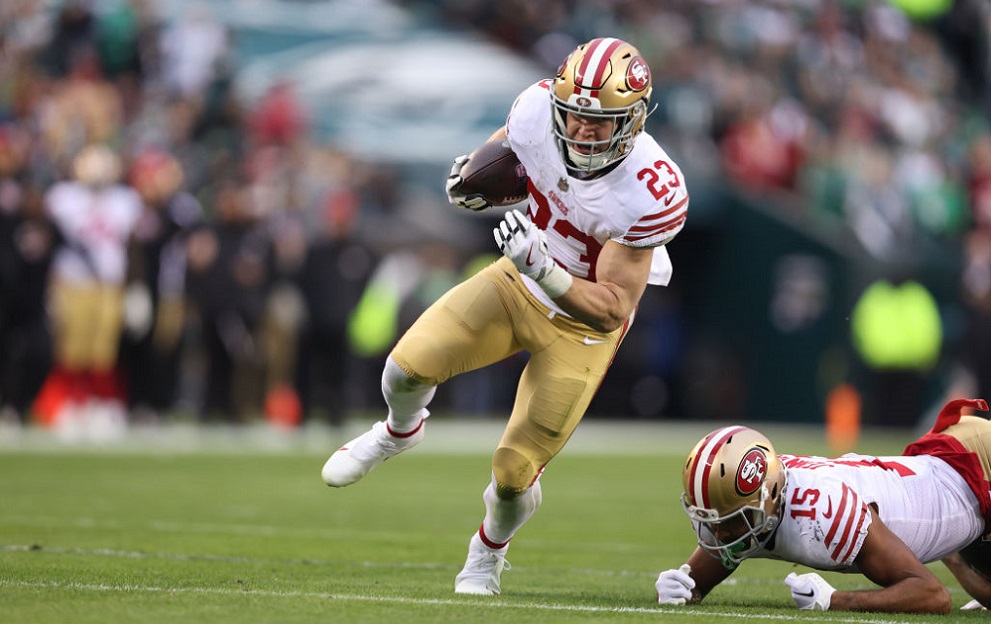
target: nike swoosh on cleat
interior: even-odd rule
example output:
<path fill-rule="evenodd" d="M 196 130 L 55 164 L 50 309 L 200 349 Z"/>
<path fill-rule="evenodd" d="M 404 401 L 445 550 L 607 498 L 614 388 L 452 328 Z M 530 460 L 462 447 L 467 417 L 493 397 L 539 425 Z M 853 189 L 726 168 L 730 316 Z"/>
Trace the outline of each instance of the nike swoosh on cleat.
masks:
<path fill-rule="evenodd" d="M 587 345 L 605 344 L 608 341 L 604 340 L 593 339 L 586 335 L 583 340 L 584 344 Z"/>

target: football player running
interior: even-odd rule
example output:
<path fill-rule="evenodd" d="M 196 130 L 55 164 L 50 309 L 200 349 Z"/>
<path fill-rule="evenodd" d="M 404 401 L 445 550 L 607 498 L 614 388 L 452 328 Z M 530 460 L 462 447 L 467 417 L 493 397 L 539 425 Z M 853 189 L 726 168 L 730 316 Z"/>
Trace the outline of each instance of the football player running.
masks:
<path fill-rule="evenodd" d="M 967 592 L 985 606 L 991 605 L 991 580 L 965 562 L 959 551 L 981 547 L 991 531 L 991 422 L 975 416 L 961 416 L 962 408 L 989 409 L 985 400 L 953 400 L 944 407 L 931 431 L 905 449 L 903 456 L 877 457 L 850 453 L 834 459 L 777 454 L 766 436 L 743 426 L 722 427 L 703 438 L 690 453 L 683 472 L 683 505 L 697 534 L 698 547 L 682 567 L 661 572 L 655 585 L 659 604 L 697 604 L 747 558 L 769 558 L 791 562 L 819 570 L 859 572 L 881 588 L 861 591 L 837 591 L 817 573 L 788 574 L 784 580 L 798 609 L 947 614 L 951 607 L 950 593 L 924 564 L 942 559 Z"/>
<path fill-rule="evenodd" d="M 499 595 L 509 541 L 541 505 L 540 473 L 561 450 L 581 420 L 631 324 L 638 302 L 648 284 L 667 284 L 672 270 L 665 246 L 684 226 L 689 197 L 680 169 L 644 129 L 652 87 L 649 68 L 635 47 L 617 38 L 599 38 L 580 45 L 567 57 L 554 78 L 541 81 L 521 92 L 509 113 L 506 124 L 488 140 L 508 142 L 527 170 L 529 196 L 526 211 L 510 210 L 493 232 L 503 257 L 445 294 L 419 317 L 390 353 L 381 379 L 388 410 L 388 417 L 329 457 L 321 473 L 328 486 L 340 487 L 353 484 L 385 460 L 416 445 L 423 439 L 429 403 L 437 385 L 456 375 L 484 367 L 525 350 L 531 355 L 521 375 L 512 412 L 492 459 L 491 479 L 483 493 L 485 517 L 469 542 L 467 561 L 455 580 L 456 594 Z M 477 212 L 491 207 L 487 199 L 460 193 L 461 171 L 468 158 L 457 157 L 447 184 L 448 200 L 456 206 Z"/>

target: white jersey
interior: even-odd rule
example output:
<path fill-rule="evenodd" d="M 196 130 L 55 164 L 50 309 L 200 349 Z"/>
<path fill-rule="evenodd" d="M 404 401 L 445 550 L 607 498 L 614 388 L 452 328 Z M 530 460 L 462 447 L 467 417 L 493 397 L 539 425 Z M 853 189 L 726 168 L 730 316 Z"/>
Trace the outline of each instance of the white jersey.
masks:
<path fill-rule="evenodd" d="M 127 242 L 142 210 L 142 201 L 134 190 L 122 185 L 94 189 L 73 181 L 56 183 L 46 194 L 46 209 L 66 240 L 55 258 L 53 272 L 60 279 L 76 283 L 97 282 L 114 285 L 122 284 L 126 275 Z"/>
<path fill-rule="evenodd" d="M 632 247 L 655 248 L 649 284 L 667 285 L 671 277 L 672 266 L 664 245 L 683 228 L 687 214 L 688 195 L 682 172 L 651 136 L 644 132 L 639 134 L 631 151 L 616 167 L 603 175 L 584 180 L 569 176 L 560 154 L 553 131 L 550 89 L 552 80 L 545 80 L 532 85 L 517 98 L 507 120 L 507 132 L 510 145 L 527 171 L 529 195 L 528 217 L 546 233 L 548 249 L 551 256 L 572 275 L 595 281 L 598 255 L 607 241 L 612 240 Z M 524 281 L 532 293 L 553 310 L 564 314 L 531 279 L 524 277 Z"/>
<path fill-rule="evenodd" d="M 881 520 L 924 563 L 936 561 L 958 550 L 983 534 L 983 523 L 977 498 L 964 479 L 943 460 L 930 456 L 904 456 L 882 457 L 849 454 L 836 458 L 778 455 L 787 470 L 780 524 L 768 545 L 752 556 L 785 560 L 822 570 L 854 571 L 854 562 L 864 543 L 871 521 L 867 505 L 874 505 Z"/>

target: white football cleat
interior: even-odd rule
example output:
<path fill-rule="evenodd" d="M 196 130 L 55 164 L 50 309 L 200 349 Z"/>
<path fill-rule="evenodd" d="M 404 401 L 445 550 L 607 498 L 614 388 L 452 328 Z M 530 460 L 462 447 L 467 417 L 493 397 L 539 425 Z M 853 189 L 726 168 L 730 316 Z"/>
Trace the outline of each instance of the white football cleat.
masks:
<path fill-rule="evenodd" d="M 420 425 L 412 432 L 400 438 L 390 433 L 384 421 L 376 422 L 370 430 L 346 443 L 327 460 L 322 470 L 322 479 L 331 487 L 342 487 L 355 483 L 376 467 L 389 458 L 417 445 L 424 437 L 425 423 L 421 420 Z"/>
<path fill-rule="evenodd" d="M 987 610 L 987 608 L 982 605 L 978 600 L 974 599 L 964 605 L 959 609 L 964 610 Z"/>
<path fill-rule="evenodd" d="M 463 569 L 455 578 L 455 594 L 485 595 L 499 595 L 501 590 L 501 573 L 512 568 L 504 556 L 508 550 L 508 545 L 500 549 L 491 549 L 483 543 L 477 531 L 470 540 L 467 559 Z"/>

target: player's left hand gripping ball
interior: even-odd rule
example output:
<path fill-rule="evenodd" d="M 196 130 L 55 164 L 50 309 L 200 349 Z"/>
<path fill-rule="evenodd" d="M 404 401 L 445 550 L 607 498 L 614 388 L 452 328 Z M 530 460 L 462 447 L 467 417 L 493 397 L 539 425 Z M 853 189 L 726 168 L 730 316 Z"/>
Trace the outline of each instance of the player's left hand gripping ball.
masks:
<path fill-rule="evenodd" d="M 530 222 L 528 218 L 518 210 L 514 209 L 506 213 L 499 225 L 493 231 L 496 242 L 503 254 L 510 259 L 521 273 L 531 278 L 552 298 L 560 297 L 571 287 L 572 276 L 555 263 L 548 251 L 545 233 Z"/>
<path fill-rule="evenodd" d="M 467 163 L 469 159 L 468 155 L 462 155 L 455 158 L 449 175 L 446 184 L 446 192 L 450 203 L 455 206 L 465 209 L 477 212 L 482 212 L 487 210 L 492 207 L 485 197 L 477 193 L 469 194 L 464 193 L 461 189 L 464 179 L 461 174 L 462 170 Z"/>

